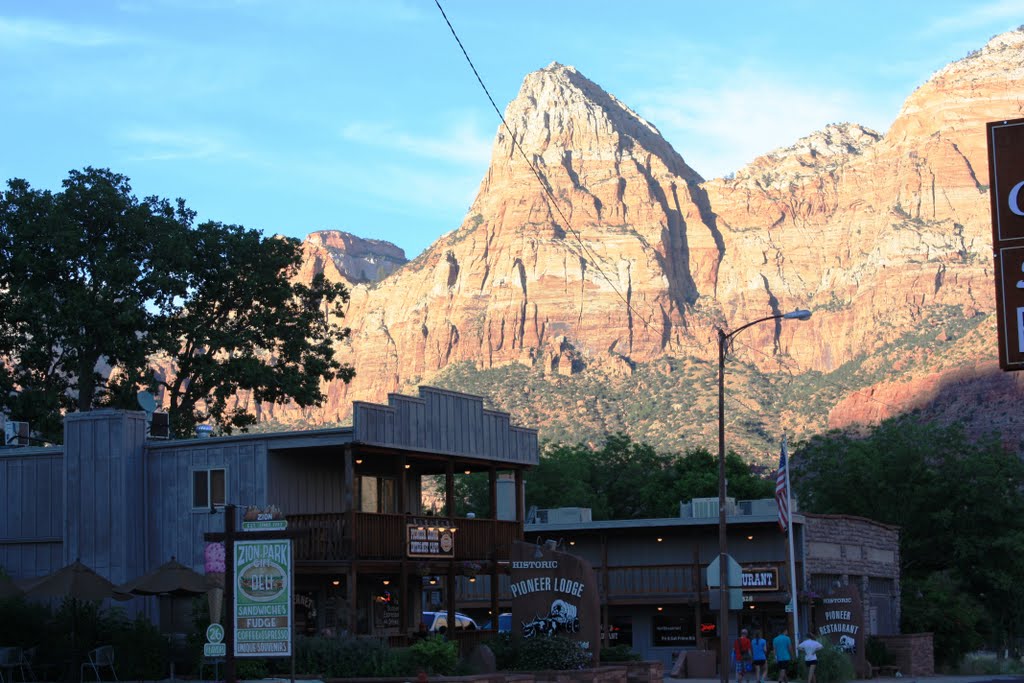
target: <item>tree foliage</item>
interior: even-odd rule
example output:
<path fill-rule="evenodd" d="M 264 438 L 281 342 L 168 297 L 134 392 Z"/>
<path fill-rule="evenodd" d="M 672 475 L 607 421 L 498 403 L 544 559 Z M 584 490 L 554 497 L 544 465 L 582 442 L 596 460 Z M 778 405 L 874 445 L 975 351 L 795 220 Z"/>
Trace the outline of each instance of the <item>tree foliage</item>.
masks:
<path fill-rule="evenodd" d="M 937 656 L 956 658 L 974 644 L 964 634 L 953 634 L 942 619 L 954 620 L 964 628 L 978 629 L 996 645 L 1012 641 L 1024 616 L 1024 602 L 1018 589 L 1024 580 L 1024 524 L 1019 513 L 1024 501 L 1024 464 L 1018 456 L 1003 449 L 997 439 L 971 440 L 960 425 L 944 426 L 922 422 L 913 416 L 883 422 L 865 437 L 836 432 L 814 438 L 796 448 L 792 459 L 794 489 L 803 511 L 858 515 L 900 527 L 905 631 L 935 631 Z M 983 618 L 976 614 L 975 604 L 985 609 Z M 942 608 L 927 609 L 930 600 Z M 958 593 L 970 599 L 952 599 Z"/>
<path fill-rule="evenodd" d="M 621 519 L 675 517 L 679 515 L 679 502 L 701 497 L 718 497 L 718 459 L 703 449 L 694 449 L 682 454 L 660 454 L 647 444 L 634 442 L 622 433 L 609 436 L 601 447 L 595 449 L 583 444 L 546 446 L 538 466 L 527 475 L 526 505 L 548 508 L 574 506 L 591 508 L 594 519 Z M 772 482 L 756 475 L 738 455 L 730 452 L 726 461 L 729 496 L 746 499 L 770 497 L 773 490 Z"/>
<path fill-rule="evenodd" d="M 212 421 L 226 431 L 254 424 L 253 403 L 281 403 L 290 399 L 303 408 L 322 402 L 321 382 L 339 377 L 347 382 L 355 375 L 353 369 L 334 358 L 333 344 L 349 334 L 331 320 L 340 320 L 349 295 L 343 285 L 328 282 L 319 273 L 308 286 L 290 281 L 301 261 L 301 245 L 297 240 L 263 237 L 258 231 L 208 221 L 188 233 L 189 242 L 180 268 L 185 277 L 186 298 L 171 306 L 155 321 L 154 334 L 169 364 L 169 372 L 155 375 L 152 383 L 165 393 L 172 426 L 178 435 L 191 435 L 197 422 Z"/>
<path fill-rule="evenodd" d="M 302 407 L 322 402 L 321 383 L 334 378 L 351 379 L 354 370 L 334 359 L 333 345 L 349 333 L 336 324 L 348 292 L 317 277 L 310 286 L 290 282 L 302 258 L 298 240 L 262 237 L 257 231 L 214 223 L 193 226 L 194 214 L 181 199 L 173 202 L 153 196 L 140 201 L 133 195 L 128 177 L 103 169 L 72 170 L 58 193 L 34 189 L 23 179 L 11 179 L 0 197 L 0 407 L 51 441 L 60 441 L 63 412 L 107 405 L 134 408 L 138 388 L 161 388 L 177 434 L 189 433 L 197 421 L 213 421 L 226 430 L 251 424 L 256 403 L 294 401 Z"/>

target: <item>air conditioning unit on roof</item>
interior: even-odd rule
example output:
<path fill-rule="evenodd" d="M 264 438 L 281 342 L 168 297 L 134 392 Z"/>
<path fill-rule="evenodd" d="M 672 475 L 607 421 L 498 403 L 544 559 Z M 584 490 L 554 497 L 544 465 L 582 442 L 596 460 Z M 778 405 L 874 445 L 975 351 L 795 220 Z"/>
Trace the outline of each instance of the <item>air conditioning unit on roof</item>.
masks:
<path fill-rule="evenodd" d="M 16 421 L 11 421 L 4 419 L 4 445 L 9 446 L 30 446 L 30 431 L 28 422 Z"/>

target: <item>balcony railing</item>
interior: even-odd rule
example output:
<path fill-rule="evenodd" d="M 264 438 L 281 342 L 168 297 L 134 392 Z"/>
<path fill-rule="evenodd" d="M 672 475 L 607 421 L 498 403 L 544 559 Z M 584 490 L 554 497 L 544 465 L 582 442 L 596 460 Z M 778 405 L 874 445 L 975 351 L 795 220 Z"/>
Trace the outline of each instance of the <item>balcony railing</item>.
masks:
<path fill-rule="evenodd" d="M 326 562 L 356 559 L 373 560 L 400 560 L 406 557 L 406 526 L 409 518 L 405 515 L 361 513 L 354 514 L 354 528 L 348 533 L 346 513 L 328 514 L 288 515 L 289 529 L 308 532 L 299 535 L 295 541 L 294 554 L 297 562 Z M 497 559 L 506 560 L 511 556 L 511 543 L 522 538 L 522 527 L 518 522 L 485 519 L 455 518 L 450 520 L 455 528 L 455 560 L 480 560 Z"/>

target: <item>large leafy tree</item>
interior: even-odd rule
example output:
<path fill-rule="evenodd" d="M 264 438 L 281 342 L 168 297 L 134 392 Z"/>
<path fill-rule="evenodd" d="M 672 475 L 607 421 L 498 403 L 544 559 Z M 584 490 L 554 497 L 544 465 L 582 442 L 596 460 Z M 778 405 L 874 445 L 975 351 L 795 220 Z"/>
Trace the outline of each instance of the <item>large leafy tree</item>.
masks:
<path fill-rule="evenodd" d="M 802 509 L 812 512 L 854 514 L 901 527 L 901 570 L 904 587 L 904 631 L 935 631 L 938 656 L 956 659 L 971 643 L 935 619 L 950 619 L 987 636 L 996 646 L 1014 640 L 1024 615 L 1024 604 L 1019 589 L 1024 581 L 1024 521 L 1019 514 L 1024 504 L 1024 465 L 1018 455 L 1004 450 L 997 438 L 971 439 L 959 425 L 944 426 L 920 421 L 914 416 L 886 421 L 864 436 L 836 432 L 816 437 L 796 448 L 793 459 L 794 488 Z M 939 616 L 927 606 L 934 601 L 958 610 L 955 615 L 946 610 Z M 950 601 L 948 595 L 960 591 L 971 600 Z M 975 605 L 985 609 L 980 617 Z"/>
<path fill-rule="evenodd" d="M 183 231 L 190 217 L 183 208 L 153 197 L 140 201 L 132 193 L 127 177 L 102 169 L 72 170 L 58 194 L 33 189 L 26 181 L 13 178 L 0 199 L 0 354 L 3 360 L 0 403 L 16 419 L 27 420 L 48 439 L 60 438 L 61 411 L 76 408 L 84 411 L 106 400 L 108 391 L 106 367 L 119 366 L 138 370 L 152 347 L 146 335 L 151 312 L 148 307 L 161 298 L 161 288 L 167 284 L 158 266 L 159 256 L 170 247 L 169 239 Z"/>
<path fill-rule="evenodd" d="M 134 395 L 140 387 L 162 388 L 177 434 L 190 433 L 198 420 L 215 422 L 228 431 L 253 423 L 258 403 L 293 401 L 303 408 L 323 401 L 322 381 L 352 378 L 353 369 L 336 361 L 332 348 L 349 333 L 337 325 L 348 292 L 318 276 L 310 286 L 291 282 L 301 260 L 300 242 L 290 238 L 264 238 L 253 230 L 213 223 L 193 226 L 194 215 L 181 199 L 174 203 L 155 197 L 137 200 L 126 177 L 102 168 L 71 172 L 58 193 L 35 190 L 25 180 L 13 179 L 0 197 L 0 405 L 13 419 L 29 421 L 48 441 L 60 440 L 63 411 L 106 405 L 135 407 Z"/>
<path fill-rule="evenodd" d="M 258 231 L 208 221 L 190 233 L 188 248 L 184 249 L 187 297 L 159 318 L 155 329 L 168 367 L 154 378 L 154 385 L 164 392 L 174 431 L 181 436 L 191 434 L 199 421 L 212 421 L 227 431 L 255 423 L 254 408 L 261 403 L 280 403 L 290 400 L 305 408 L 323 401 L 322 382 L 338 378 L 348 381 L 355 375 L 352 367 L 334 358 L 334 343 L 348 337 L 349 331 L 338 326 L 348 294 L 343 285 L 327 282 L 321 273 L 308 286 L 291 281 L 302 260 L 301 244 L 295 239 L 262 236 Z"/>

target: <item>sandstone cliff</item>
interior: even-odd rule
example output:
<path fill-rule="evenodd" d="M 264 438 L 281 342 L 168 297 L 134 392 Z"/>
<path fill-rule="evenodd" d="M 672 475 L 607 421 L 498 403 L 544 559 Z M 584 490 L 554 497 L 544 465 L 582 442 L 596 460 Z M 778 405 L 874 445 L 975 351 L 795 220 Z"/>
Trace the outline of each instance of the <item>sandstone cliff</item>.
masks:
<path fill-rule="evenodd" d="M 855 385 L 814 394 L 828 405 L 776 405 L 774 410 L 799 427 L 822 428 L 833 404 L 833 426 L 879 418 L 919 404 L 917 400 L 878 401 L 871 395 L 898 385 L 916 397 L 915 381 L 941 385 L 943 371 L 984 376 L 994 367 L 993 290 L 984 123 L 991 120 L 1021 117 L 1024 86 L 1024 32 L 1010 32 L 942 70 L 910 96 L 885 136 L 855 124 L 834 125 L 757 159 L 732 178 L 704 182 L 652 125 L 571 67 L 555 63 L 528 76 L 504 115 L 511 131 L 498 127 L 490 166 L 463 224 L 409 263 L 378 281 L 339 261 L 321 233 L 308 243 L 308 273 L 323 269 L 353 284 L 347 323 L 354 333 L 342 353 L 359 374 L 349 387 L 331 387 L 329 404 L 302 417 L 311 422 L 345 420 L 351 399 L 382 400 L 386 392 L 437 379 L 442 370 L 472 366 L 480 373 L 517 363 L 557 377 L 604 377 L 603 383 L 634 382 L 637 368 L 656 367 L 661 358 L 691 358 L 697 365 L 716 358 L 715 326 L 734 327 L 764 315 L 800 307 L 815 311 L 810 322 L 753 327 L 738 338 L 732 354 L 749 367 L 815 382 L 842 369 Z M 571 421 L 579 417 L 556 391 L 544 414 Z M 491 393 L 509 398 L 518 388 L 494 386 Z M 942 340 L 936 321 L 956 332 Z M 1000 383 L 1012 397 L 1018 383 Z M 608 418 L 593 429 L 616 427 Z M 277 408 L 280 419 L 297 417 Z"/>

